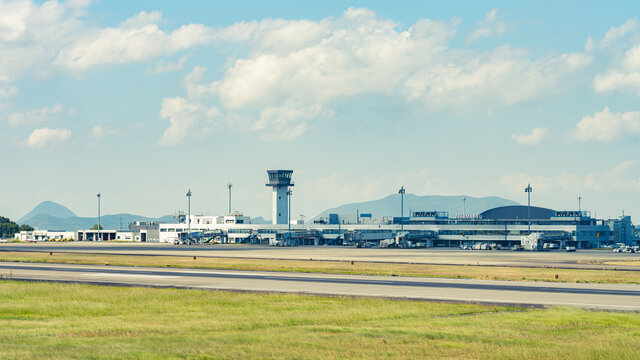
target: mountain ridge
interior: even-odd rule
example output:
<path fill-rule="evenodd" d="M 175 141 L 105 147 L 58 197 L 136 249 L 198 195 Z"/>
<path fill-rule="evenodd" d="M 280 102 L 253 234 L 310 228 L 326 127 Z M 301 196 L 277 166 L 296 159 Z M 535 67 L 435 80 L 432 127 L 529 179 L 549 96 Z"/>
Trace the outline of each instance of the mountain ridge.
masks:
<path fill-rule="evenodd" d="M 482 197 L 475 197 L 464 195 L 447 196 L 445 195 L 425 195 L 421 196 L 413 194 L 405 194 L 404 199 L 404 216 L 410 216 L 410 211 L 447 211 L 451 217 L 462 215 L 475 215 L 495 207 L 520 204 L 514 201 L 496 196 Z M 343 216 L 356 218 L 356 212 L 363 213 L 371 213 L 373 217 L 394 216 L 400 216 L 400 204 L 401 200 L 399 194 L 392 194 L 380 199 L 369 201 L 350 203 L 327 209 L 316 215 L 313 219 L 324 217 L 331 213 L 337 213 Z M 463 202 L 463 197 L 466 198 L 466 206 Z"/>

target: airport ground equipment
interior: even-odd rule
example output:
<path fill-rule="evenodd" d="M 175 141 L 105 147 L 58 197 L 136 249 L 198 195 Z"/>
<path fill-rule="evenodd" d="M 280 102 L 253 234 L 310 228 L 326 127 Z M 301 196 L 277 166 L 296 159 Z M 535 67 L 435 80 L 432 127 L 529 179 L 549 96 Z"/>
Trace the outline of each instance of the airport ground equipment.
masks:
<path fill-rule="evenodd" d="M 272 240 L 271 245 L 278 246 L 289 246 L 308 245 L 312 245 L 319 246 L 323 238 L 321 232 L 317 230 L 296 230 L 294 231 L 288 231 L 276 234 L 276 238 Z"/>

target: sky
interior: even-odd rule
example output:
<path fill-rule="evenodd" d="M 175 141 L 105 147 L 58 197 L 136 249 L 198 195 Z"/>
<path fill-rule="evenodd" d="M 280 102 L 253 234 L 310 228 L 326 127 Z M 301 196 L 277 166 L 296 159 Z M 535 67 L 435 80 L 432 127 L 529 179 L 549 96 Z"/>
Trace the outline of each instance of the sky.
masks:
<path fill-rule="evenodd" d="M 582 196 L 582 208 L 601 218 L 640 214 L 640 3 L 633 1 L 550 1 L 528 2 L 498 1 L 351 1 L 302 2 L 298 1 L 50 1 L 0 0 L 0 152 L 4 161 L 0 214 L 17 220 L 44 199 L 59 202 L 83 217 L 96 215 L 96 193 L 102 193 L 102 214 L 131 213 L 157 217 L 186 209 L 186 190 L 192 189 L 192 213 L 222 214 L 227 211 L 227 183 L 233 183 L 233 210 L 270 219 L 271 194 L 266 185 L 266 169 L 293 169 L 292 215 L 312 217 L 325 209 L 346 203 L 374 200 L 397 192 L 401 185 L 416 195 L 499 196 L 526 204 L 525 186 L 532 184 L 532 204 L 559 210 L 576 209 Z"/>

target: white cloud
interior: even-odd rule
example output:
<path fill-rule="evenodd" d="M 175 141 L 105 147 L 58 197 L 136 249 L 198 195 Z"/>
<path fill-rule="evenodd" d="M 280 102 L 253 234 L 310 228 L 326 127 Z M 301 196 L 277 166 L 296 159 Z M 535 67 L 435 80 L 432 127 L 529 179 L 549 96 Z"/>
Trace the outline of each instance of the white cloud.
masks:
<path fill-rule="evenodd" d="M 153 69 L 153 73 L 157 74 L 181 70 L 183 69 L 184 65 L 190 56 L 188 55 L 183 55 L 175 62 L 166 62 L 158 63 Z"/>
<path fill-rule="evenodd" d="M 548 198 L 561 193 L 565 195 L 569 193 L 577 194 L 582 193 L 602 193 L 640 191 L 640 162 L 636 159 L 623 161 L 612 168 L 608 170 L 591 172 L 585 174 L 569 173 L 563 173 L 555 176 L 535 175 L 524 173 L 512 173 L 503 175 L 499 181 L 502 188 L 511 193 L 516 194 L 523 193 L 525 186 L 530 183 L 535 193 L 543 193 Z"/>
<path fill-rule="evenodd" d="M 482 38 L 501 35 L 505 33 L 510 30 L 509 26 L 498 18 L 498 9 L 491 9 L 486 15 L 484 20 L 477 23 L 476 29 L 471 33 L 467 39 L 467 41 L 472 42 Z"/>
<path fill-rule="evenodd" d="M 143 11 L 137 15 L 122 22 L 118 27 L 95 30 L 66 47 L 62 49 L 55 60 L 56 64 L 75 70 L 84 70 L 97 65 L 139 62 L 210 42 L 213 38 L 213 29 L 200 24 L 193 24 L 183 25 L 174 31 L 166 32 L 160 29 L 157 23 L 161 21 L 162 17 L 160 12 L 154 12 L 148 13 Z"/>
<path fill-rule="evenodd" d="M 541 128 L 536 128 L 532 129 L 531 133 L 527 134 L 512 134 L 511 136 L 519 145 L 534 146 L 539 144 L 548 136 L 548 130 L 545 126 Z"/>
<path fill-rule="evenodd" d="M 39 149 L 57 144 L 62 143 L 68 140 L 71 135 L 71 131 L 67 129 L 53 129 L 44 127 L 44 128 L 35 129 L 28 138 L 26 143 L 30 147 L 35 149 Z"/>
<path fill-rule="evenodd" d="M 211 122 L 219 116 L 219 110 L 215 107 L 208 107 L 195 103 L 190 103 L 186 98 L 177 97 L 175 98 L 163 98 L 162 109 L 160 114 L 163 119 L 169 119 L 171 125 L 165 131 L 159 143 L 161 145 L 175 145 L 187 137 L 195 127 L 198 134 L 203 134 L 210 131 Z"/>
<path fill-rule="evenodd" d="M 14 97 L 18 92 L 18 90 L 16 86 L 8 85 L 1 85 L 0 83 L 0 100 L 5 100 Z"/>
<path fill-rule="evenodd" d="M 60 104 L 56 104 L 51 107 L 43 107 L 39 109 L 32 109 L 22 112 L 15 112 L 11 113 L 8 117 L 9 124 L 12 126 L 16 126 L 36 124 L 44 122 L 50 120 L 51 117 L 64 111 L 64 106 Z"/>
<path fill-rule="evenodd" d="M 90 133 L 91 136 L 96 139 L 100 139 L 106 136 L 116 134 L 116 130 L 100 125 L 95 125 L 92 129 Z"/>
<path fill-rule="evenodd" d="M 591 141 L 608 142 L 620 138 L 640 135 L 640 112 L 636 111 L 632 112 L 620 113 L 611 112 L 609 108 L 605 107 L 603 111 L 595 113 L 593 116 L 584 116 L 578 123 L 573 131 L 573 136 L 582 141 Z"/>
<path fill-rule="evenodd" d="M 527 101 L 562 91 L 571 84 L 577 73 L 590 64 L 592 56 L 585 53 L 568 53 L 533 59 L 526 50 L 503 46 L 486 52 L 475 52 L 449 48 L 456 32 L 457 18 L 450 22 L 421 19 L 404 31 L 393 21 L 380 18 L 371 10 L 350 8 L 340 18 L 327 18 L 319 21 L 268 19 L 257 22 L 235 24 L 216 32 L 216 39 L 240 46 L 247 55 L 231 60 L 220 78 L 207 82 L 203 81 L 204 67 L 196 67 L 184 81 L 188 99 L 217 106 L 229 117 L 233 115 L 256 119 L 250 128 L 265 134 L 280 133 L 292 138 L 302 133 L 316 119 L 328 118 L 333 112 L 333 102 L 347 99 L 358 100 L 373 96 L 399 98 L 410 106 L 452 109 L 456 111 L 471 111 Z M 290 116 L 298 110 L 302 116 Z M 307 33 L 299 29 L 311 29 Z M 324 111 L 308 111 L 320 108 Z"/>
<path fill-rule="evenodd" d="M 613 26 L 608 30 L 600 44 L 601 47 L 609 46 L 615 43 L 624 37 L 631 33 L 635 33 L 637 30 L 639 25 L 638 20 L 634 18 L 629 18 L 625 23 L 618 27 Z"/>
<path fill-rule="evenodd" d="M 599 74 L 595 76 L 593 85 L 594 89 L 597 93 L 602 93 L 614 91 L 630 91 L 640 95 L 640 45 L 636 45 L 629 49 L 625 54 L 619 66 L 609 69 L 603 74 Z"/>

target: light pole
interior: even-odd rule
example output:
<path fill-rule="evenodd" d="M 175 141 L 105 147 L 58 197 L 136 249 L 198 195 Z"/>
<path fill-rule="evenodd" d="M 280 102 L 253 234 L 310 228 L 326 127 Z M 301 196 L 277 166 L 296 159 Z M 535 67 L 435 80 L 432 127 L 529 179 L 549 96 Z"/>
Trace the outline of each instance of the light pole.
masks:
<path fill-rule="evenodd" d="M 187 241 L 189 241 L 190 235 L 190 225 L 191 221 L 190 214 L 190 201 L 192 194 L 191 190 L 189 189 L 186 195 L 188 199 L 188 216 L 187 220 L 188 228 L 187 237 Z"/>
<path fill-rule="evenodd" d="M 466 197 L 462 197 L 463 205 L 463 218 L 466 218 Z"/>
<path fill-rule="evenodd" d="M 288 189 L 290 190 L 287 190 L 286 194 L 288 198 L 288 225 L 289 237 L 291 237 L 291 224 L 290 220 L 291 214 L 291 202 L 292 190 Z"/>
<path fill-rule="evenodd" d="M 530 197 L 532 190 L 532 188 L 529 183 L 527 187 L 524 191 L 527 193 L 528 197 L 528 233 L 531 234 L 531 228 L 530 230 L 531 225 L 530 206 Z"/>
<path fill-rule="evenodd" d="M 403 200 L 405 192 L 405 188 L 402 185 L 398 193 L 401 195 L 401 216 L 400 221 L 401 227 L 401 231 L 403 231 L 403 225 L 404 221 L 403 216 L 403 208 L 404 210 Z"/>
<path fill-rule="evenodd" d="M 577 196 L 579 197 L 577 198 L 579 203 L 579 213 L 581 213 L 581 202 L 582 198 L 581 196 Z"/>
<path fill-rule="evenodd" d="M 98 206 L 98 223 L 97 230 L 98 242 L 100 239 L 100 216 L 101 198 L 101 193 L 99 193 L 97 194 Z"/>
<path fill-rule="evenodd" d="M 231 197 L 232 183 L 228 183 L 227 185 L 228 189 L 228 199 L 229 203 L 228 207 L 229 215 L 231 215 Z"/>

